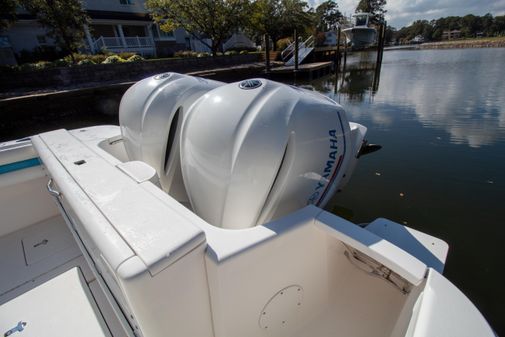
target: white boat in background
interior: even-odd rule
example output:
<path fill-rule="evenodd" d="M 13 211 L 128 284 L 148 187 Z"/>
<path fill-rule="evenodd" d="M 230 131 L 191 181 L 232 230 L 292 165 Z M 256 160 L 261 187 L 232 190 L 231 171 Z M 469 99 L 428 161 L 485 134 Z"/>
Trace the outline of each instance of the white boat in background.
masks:
<path fill-rule="evenodd" d="M 495 336 L 485 319 L 467 297 L 442 275 L 448 247 L 442 240 L 385 219 L 377 219 L 363 228 L 321 209 L 349 178 L 361 154 L 366 152 L 365 127 L 348 121 L 343 108 L 330 99 L 316 93 L 259 78 L 228 84 L 168 72 L 141 81 L 127 91 L 120 105 L 120 126 L 97 126 L 68 131 L 62 129 L 0 144 L 0 333 L 4 336 L 143 336 L 212 337 L 301 336 Z"/>
<path fill-rule="evenodd" d="M 364 48 L 373 44 L 376 40 L 377 36 L 377 32 L 375 28 L 370 26 L 370 21 L 371 13 L 359 13 L 354 15 L 353 16 L 353 26 L 342 30 L 346 37 L 347 42 L 351 44 L 352 47 L 357 49 Z"/>

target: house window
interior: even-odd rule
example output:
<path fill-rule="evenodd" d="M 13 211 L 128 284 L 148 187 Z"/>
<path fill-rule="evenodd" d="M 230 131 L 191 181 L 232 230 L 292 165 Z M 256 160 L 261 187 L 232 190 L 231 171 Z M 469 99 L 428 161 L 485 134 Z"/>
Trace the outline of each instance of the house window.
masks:
<path fill-rule="evenodd" d="M 125 5 L 130 5 L 134 4 L 134 1 L 132 0 L 119 0 L 120 4 Z"/>

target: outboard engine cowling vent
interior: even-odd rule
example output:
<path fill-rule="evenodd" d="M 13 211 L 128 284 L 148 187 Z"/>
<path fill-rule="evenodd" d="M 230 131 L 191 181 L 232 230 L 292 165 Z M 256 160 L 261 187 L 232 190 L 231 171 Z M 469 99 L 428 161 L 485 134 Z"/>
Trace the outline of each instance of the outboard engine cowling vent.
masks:
<path fill-rule="evenodd" d="M 119 119 L 125 147 L 130 160 L 140 160 L 152 166 L 158 173 L 162 188 L 180 202 L 188 201 L 181 175 L 179 145 L 181 125 L 186 112 L 194 101 L 207 92 L 225 83 L 174 73 L 163 73 L 141 80 L 128 89 L 121 100 L 119 111 Z"/>
<path fill-rule="evenodd" d="M 196 101 L 187 113 L 182 127 L 181 140 L 181 160 L 184 183 L 194 211 L 205 220 L 216 226 L 227 228 L 246 228 L 265 223 L 310 204 L 323 207 L 338 189 L 344 176 L 351 174 L 346 170 L 359 152 L 352 143 L 350 126 L 342 107 L 330 99 L 317 93 L 262 79 L 254 79 L 222 86 L 209 92 Z M 362 127 L 363 134 L 359 138 L 360 143 L 367 128 Z"/>

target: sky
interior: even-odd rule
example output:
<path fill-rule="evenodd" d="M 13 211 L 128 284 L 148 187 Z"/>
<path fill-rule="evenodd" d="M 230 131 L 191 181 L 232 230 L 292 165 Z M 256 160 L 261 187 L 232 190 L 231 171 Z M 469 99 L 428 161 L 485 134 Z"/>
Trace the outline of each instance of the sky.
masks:
<path fill-rule="evenodd" d="M 505 0 L 387 0 L 386 11 L 387 9 L 386 19 L 389 25 L 398 28 L 409 25 L 415 20 L 424 19 L 430 20 L 448 16 L 463 16 L 467 14 L 482 15 L 490 12 L 493 16 L 505 14 Z M 359 0 L 334 0 L 338 3 L 339 10 L 347 15 L 353 14 Z M 309 5 L 315 7 L 325 0 L 308 0 Z"/>

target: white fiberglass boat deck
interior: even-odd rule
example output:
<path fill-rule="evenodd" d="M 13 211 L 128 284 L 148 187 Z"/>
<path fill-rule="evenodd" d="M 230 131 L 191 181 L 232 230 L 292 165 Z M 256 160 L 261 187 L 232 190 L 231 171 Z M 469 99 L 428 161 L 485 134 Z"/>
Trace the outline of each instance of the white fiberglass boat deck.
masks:
<path fill-rule="evenodd" d="M 136 160 L 128 144 L 133 138 L 117 126 L 98 126 L 71 131 L 59 130 L 0 145 L 0 268 L 0 332 L 6 336 L 207 336 L 211 337 L 266 336 L 495 336 L 486 321 L 470 301 L 441 274 L 448 248 L 443 241 L 385 219 L 378 219 L 363 228 L 311 205 L 272 218 L 286 203 L 274 208 L 272 200 L 284 195 L 276 183 L 251 219 L 267 218 L 265 223 L 233 227 L 233 209 L 216 215 L 192 195 L 191 184 L 185 183 L 187 194 L 176 200 L 165 186 L 178 187 L 154 164 Z M 210 150 L 203 159 L 197 155 L 198 140 L 192 139 L 192 129 L 199 125 L 194 119 L 202 100 L 218 101 L 216 97 L 226 98 L 222 91 L 212 90 L 191 106 L 189 117 L 182 122 L 180 171 L 170 177 L 188 176 L 187 161 L 192 160 L 192 169 L 204 159 L 211 165 L 213 156 Z M 287 134 L 292 145 L 285 149 L 280 169 L 273 172 L 275 179 L 282 179 L 285 163 L 294 160 L 290 153 L 298 149 L 292 132 Z M 345 135 L 349 152 L 356 156 L 351 144 L 359 128 L 352 125 Z M 211 176 L 211 171 L 192 176 L 200 179 L 197 191 L 206 185 L 205 176 Z M 202 215 L 209 219 L 220 218 L 221 226 L 202 219 Z M 212 114 L 212 104 L 203 104 L 208 114 Z M 217 185 L 214 203 L 221 201 Z M 190 142 L 192 157 L 184 151 Z M 247 189 L 243 186 L 243 197 L 248 199 Z M 241 144 L 246 144 L 248 136 L 243 135 Z M 220 164 L 227 158 L 216 156 Z M 173 128 L 157 119 L 168 130 Z M 213 142 L 206 134 L 206 145 Z M 136 128 L 129 124 L 128 133 Z M 249 115 L 248 126 L 254 124 Z M 298 168 L 290 165 L 290 173 Z M 169 151 L 160 149 L 162 155 Z"/>

